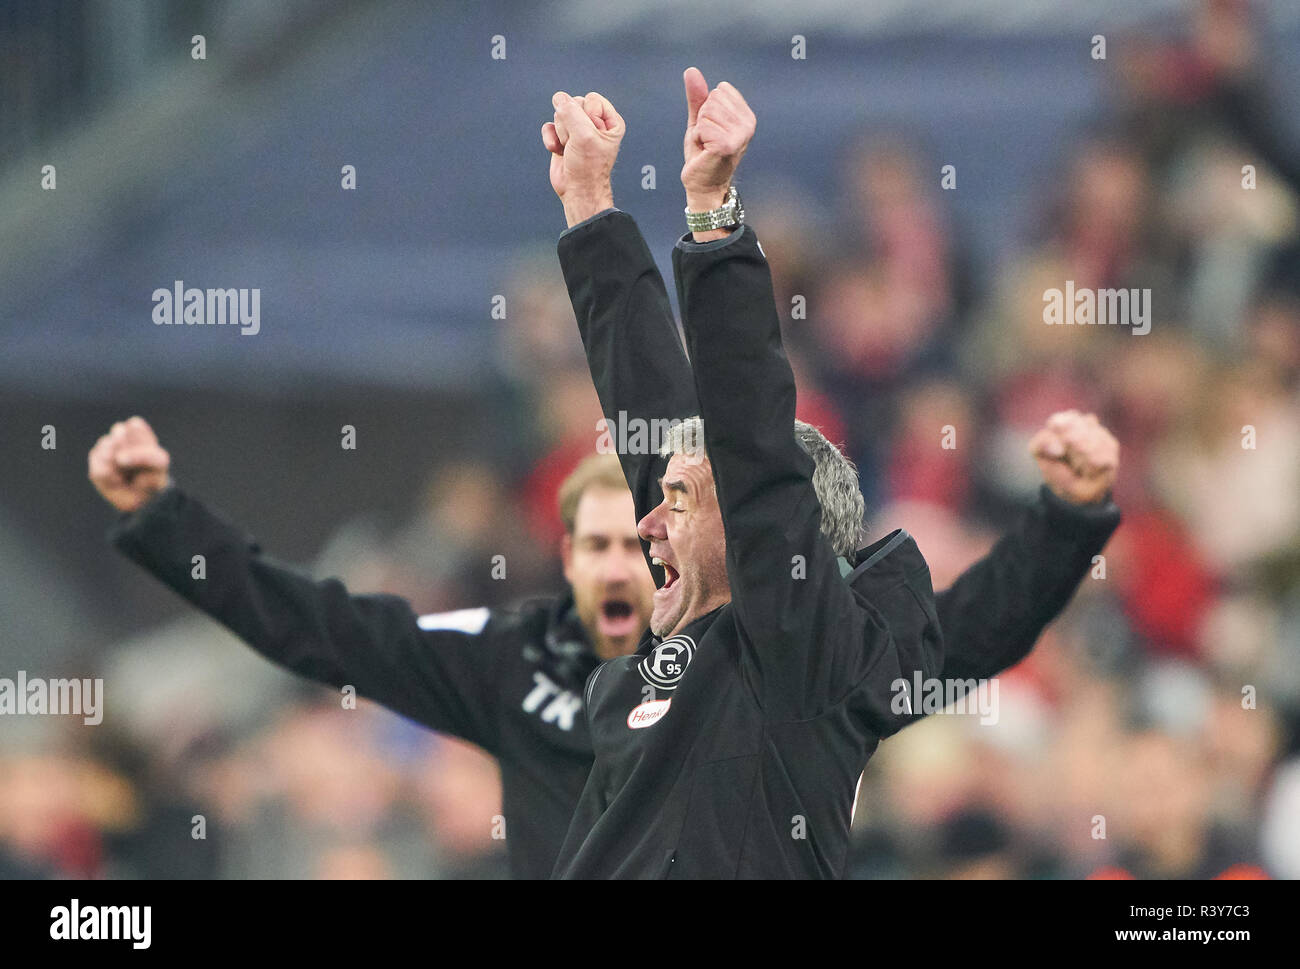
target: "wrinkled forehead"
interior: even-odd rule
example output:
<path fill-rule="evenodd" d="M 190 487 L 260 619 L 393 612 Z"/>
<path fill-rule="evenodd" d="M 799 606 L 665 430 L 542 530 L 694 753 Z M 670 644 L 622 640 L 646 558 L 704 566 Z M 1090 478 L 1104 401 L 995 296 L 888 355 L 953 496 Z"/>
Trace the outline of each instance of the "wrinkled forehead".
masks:
<path fill-rule="evenodd" d="M 714 484 L 712 468 L 706 456 L 684 453 L 674 453 L 668 462 L 662 481 L 664 488 L 668 489 L 670 484 L 683 483 L 698 496 L 713 492 Z"/>

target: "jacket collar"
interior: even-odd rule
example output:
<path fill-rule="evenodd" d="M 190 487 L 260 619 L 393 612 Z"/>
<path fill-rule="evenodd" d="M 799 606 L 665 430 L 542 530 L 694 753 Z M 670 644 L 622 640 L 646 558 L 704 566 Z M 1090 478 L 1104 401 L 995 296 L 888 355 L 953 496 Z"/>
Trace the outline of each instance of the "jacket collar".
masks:
<path fill-rule="evenodd" d="M 572 590 L 553 601 L 548 611 L 543 639 L 541 661 L 544 669 L 553 680 L 567 686 L 582 685 L 600 661 L 587 637 L 586 631 L 577 615 Z"/>
<path fill-rule="evenodd" d="M 658 637 L 647 631 L 636 651 L 636 655 L 644 655 L 650 653 L 656 647 L 668 639 L 672 639 L 678 636 L 686 636 L 690 638 L 697 644 L 721 613 L 725 609 L 730 605 L 728 601 L 710 612 L 692 621 L 677 632 L 667 637 Z"/>
<path fill-rule="evenodd" d="M 919 565 L 925 565 L 925 560 L 912 536 L 905 529 L 896 529 L 888 535 L 856 553 L 855 559 L 858 564 L 846 573 L 846 580 L 851 584 L 869 570 L 875 580 L 892 575 L 903 575 L 911 572 Z M 842 564 L 841 571 L 845 572 Z"/>

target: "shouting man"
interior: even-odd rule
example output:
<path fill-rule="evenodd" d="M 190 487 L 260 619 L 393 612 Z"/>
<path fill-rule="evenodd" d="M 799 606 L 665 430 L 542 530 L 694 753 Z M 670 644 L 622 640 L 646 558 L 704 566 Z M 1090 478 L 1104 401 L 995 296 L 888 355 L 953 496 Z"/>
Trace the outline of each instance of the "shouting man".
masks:
<path fill-rule="evenodd" d="M 633 656 L 600 666 L 588 684 L 588 711 L 597 761 L 555 873 L 571 877 L 835 875 L 842 871 L 854 785 L 877 740 L 909 722 L 890 708 L 895 684 L 915 671 L 933 677 L 942 662 L 925 564 L 906 533 L 897 532 L 865 551 L 854 553 L 862 502 L 850 464 L 811 427 L 793 422 L 793 381 L 783 356 L 766 267 L 751 231 L 738 226 L 730 179 L 753 131 L 753 116 L 736 90 L 725 83 L 710 94 L 698 70 L 687 71 L 688 122 L 683 180 L 695 232 L 673 256 L 695 373 L 682 354 L 661 280 L 632 221 L 612 207 L 609 178 L 624 122 L 604 97 L 555 95 L 555 119 L 542 128 L 555 187 L 570 226 L 560 242 L 561 258 L 606 419 L 680 422 L 663 454 L 620 454 L 659 582 L 650 636 Z M 938 600 L 954 671 L 987 676 L 1018 660 L 1069 597 L 1119 518 L 1107 499 L 1118 454 L 1113 439 L 1091 418 L 1059 414 L 1035 441 L 1035 452 L 1052 486 L 1014 532 Z M 852 593 L 841 583 L 837 556 L 850 560 Z"/>

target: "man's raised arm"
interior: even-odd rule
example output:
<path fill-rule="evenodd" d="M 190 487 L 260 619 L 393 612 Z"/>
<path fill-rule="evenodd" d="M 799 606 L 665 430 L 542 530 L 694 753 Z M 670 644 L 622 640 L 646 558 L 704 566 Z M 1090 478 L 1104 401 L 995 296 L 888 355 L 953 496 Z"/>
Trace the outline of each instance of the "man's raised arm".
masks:
<path fill-rule="evenodd" d="M 967 569 L 951 586 L 936 595 L 936 606 L 946 642 L 942 677 L 958 681 L 991 677 L 1020 662 L 1030 651 L 1045 627 L 1063 611 L 1122 518 L 1110 495 L 1119 463 L 1119 443 L 1093 416 L 1067 410 L 1051 416 L 1029 445 L 1044 478 L 1038 500 L 1022 511 L 1018 522 L 986 555 Z"/>
<path fill-rule="evenodd" d="M 681 292 L 683 320 L 701 407 L 705 449 L 712 470 L 723 522 L 731 600 L 742 634 L 742 659 L 764 712 L 775 720 L 814 718 L 853 693 L 863 698 L 867 677 L 882 687 L 866 697 L 868 718 L 882 735 L 896 728 L 888 713 L 888 684 L 900 675 L 890 623 L 874 606 L 854 594 L 840 576 L 836 550 L 821 531 L 823 511 L 813 483 L 814 461 L 795 437 L 795 382 L 782 343 L 770 272 L 753 228 L 744 225 L 732 231 L 710 230 L 679 242 L 672 257 Z M 738 91 L 725 82 L 702 98 L 704 80 L 692 68 L 687 79 L 689 114 L 683 182 L 691 212 L 721 207 L 736 166 L 756 128 L 754 117 Z"/>
<path fill-rule="evenodd" d="M 317 582 L 268 559 L 249 536 L 173 484 L 169 476 L 170 458 L 145 420 L 135 417 L 117 424 L 97 442 L 88 457 L 89 477 L 106 501 L 122 513 L 109 534 L 114 547 L 231 631 L 264 657 L 305 677 L 340 688 L 345 686 L 431 728 L 458 735 L 496 753 L 500 711 L 497 662 L 500 655 L 486 608 L 419 618 L 404 599 L 388 595 L 352 595 L 337 578 Z M 203 556 L 203 574 L 195 574 L 195 557 Z"/>
<path fill-rule="evenodd" d="M 663 469 L 656 442 L 669 421 L 684 419 L 698 413 L 693 380 L 661 275 L 632 217 L 614 208 L 610 174 L 626 126 L 608 99 L 594 92 L 577 99 L 559 91 L 554 97 L 555 119 L 543 126 L 542 138 L 551 155 L 551 183 L 564 205 L 568 229 L 560 236 L 557 251 L 607 425 L 602 440 L 617 450 L 635 502 L 638 521 L 659 501 L 657 481 Z"/>

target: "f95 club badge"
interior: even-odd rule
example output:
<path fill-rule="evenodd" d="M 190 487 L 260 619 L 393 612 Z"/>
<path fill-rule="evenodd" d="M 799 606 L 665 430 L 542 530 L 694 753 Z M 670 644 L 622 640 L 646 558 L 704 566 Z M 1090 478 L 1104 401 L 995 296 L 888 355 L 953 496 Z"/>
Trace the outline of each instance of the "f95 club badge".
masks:
<path fill-rule="evenodd" d="M 660 642 L 636 667 L 642 678 L 656 690 L 673 691 L 694 655 L 696 644 L 689 636 L 677 635 Z M 631 710 L 627 717 L 627 726 L 631 729 L 640 729 L 653 725 L 665 716 L 671 704 L 671 698 L 646 700 Z"/>
<path fill-rule="evenodd" d="M 638 670 L 645 681 L 658 689 L 673 691 L 684 673 L 695 652 L 696 644 L 689 636 L 678 635 L 666 639 L 655 647 L 638 665 Z"/>

